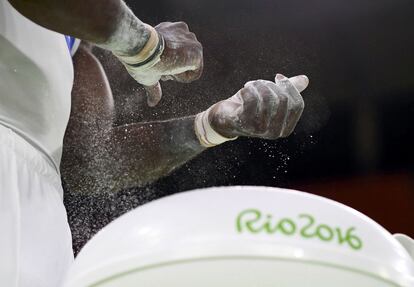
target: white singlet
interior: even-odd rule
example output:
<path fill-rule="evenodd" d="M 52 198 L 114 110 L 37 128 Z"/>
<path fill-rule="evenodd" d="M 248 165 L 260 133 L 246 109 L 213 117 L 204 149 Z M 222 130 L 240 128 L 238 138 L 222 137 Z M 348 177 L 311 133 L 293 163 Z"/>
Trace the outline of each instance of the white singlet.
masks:
<path fill-rule="evenodd" d="M 73 41 L 60 34 L 50 31 L 35 24 L 21 15 L 5 0 L 0 0 L 0 287 L 58 287 L 63 277 L 73 261 L 71 236 L 63 201 L 63 191 L 58 170 L 61 158 L 63 138 L 70 114 L 71 92 L 73 81 L 73 69 L 71 55 L 68 46 L 73 45 Z"/>
<path fill-rule="evenodd" d="M 46 155 L 58 169 L 60 163 L 63 138 L 70 114 L 71 92 L 73 81 L 73 67 L 70 53 L 63 35 L 48 30 L 32 22 L 21 15 L 7 1 L 3 0 L 0 3 L 0 123 L 17 133 Z"/>

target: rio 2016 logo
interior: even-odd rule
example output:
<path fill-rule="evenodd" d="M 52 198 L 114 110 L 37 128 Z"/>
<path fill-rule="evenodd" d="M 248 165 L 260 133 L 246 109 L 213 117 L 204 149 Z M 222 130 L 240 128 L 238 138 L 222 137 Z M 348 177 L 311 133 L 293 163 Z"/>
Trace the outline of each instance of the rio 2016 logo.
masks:
<path fill-rule="evenodd" d="M 295 218 L 286 217 L 278 219 L 269 214 L 263 214 L 259 209 L 246 209 L 238 214 L 236 221 L 236 228 L 238 233 L 244 233 L 257 234 L 261 233 L 270 234 L 278 234 L 286 236 L 292 236 L 297 235 L 306 239 L 316 239 L 323 242 L 330 243 L 336 242 L 340 245 L 347 245 L 354 250 L 360 250 L 363 246 L 363 242 L 355 233 L 355 227 L 349 227 L 346 229 L 330 226 L 326 224 L 318 224 L 315 219 L 315 217 L 309 214 L 300 214 Z"/>

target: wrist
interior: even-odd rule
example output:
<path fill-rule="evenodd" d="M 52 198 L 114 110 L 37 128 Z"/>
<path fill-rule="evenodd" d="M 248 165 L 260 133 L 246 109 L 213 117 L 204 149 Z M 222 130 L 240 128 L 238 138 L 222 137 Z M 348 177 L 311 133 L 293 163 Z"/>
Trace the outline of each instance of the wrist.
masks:
<path fill-rule="evenodd" d="M 212 147 L 221 144 L 225 142 L 230 141 L 237 139 L 237 136 L 225 136 L 218 131 L 212 125 L 211 118 L 210 116 L 212 108 L 196 115 L 194 123 L 195 132 L 199 141 L 202 146 L 207 147 Z"/>
<path fill-rule="evenodd" d="M 165 44 L 163 37 L 154 28 L 149 25 L 145 24 L 147 30 L 149 35 L 147 41 L 140 49 L 138 53 L 132 54 L 127 55 L 114 53 L 127 68 L 127 69 L 132 68 L 133 70 L 150 68 L 160 61 L 164 48 Z"/>

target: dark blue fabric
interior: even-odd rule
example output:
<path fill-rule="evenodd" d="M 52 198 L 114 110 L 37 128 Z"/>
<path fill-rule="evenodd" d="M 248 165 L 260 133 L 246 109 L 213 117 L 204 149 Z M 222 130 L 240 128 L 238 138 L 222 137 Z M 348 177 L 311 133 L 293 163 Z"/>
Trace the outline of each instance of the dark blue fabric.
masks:
<path fill-rule="evenodd" d="M 70 53 L 72 52 L 72 48 L 73 48 L 75 42 L 75 38 L 70 36 L 65 36 L 65 39 Z"/>

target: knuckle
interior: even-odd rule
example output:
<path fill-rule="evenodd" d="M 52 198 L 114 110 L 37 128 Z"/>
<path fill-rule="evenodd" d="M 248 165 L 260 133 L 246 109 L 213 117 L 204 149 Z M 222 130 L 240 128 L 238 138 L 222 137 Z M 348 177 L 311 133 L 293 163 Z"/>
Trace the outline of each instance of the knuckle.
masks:
<path fill-rule="evenodd" d="M 165 21 L 167 22 L 162 22 L 155 26 L 156 27 L 161 27 L 168 26 L 172 24 L 172 22 L 169 22 Z"/>
<path fill-rule="evenodd" d="M 272 89 L 267 85 L 265 85 L 262 90 L 262 96 L 266 99 L 270 100 L 276 97 L 276 95 Z"/>
<path fill-rule="evenodd" d="M 189 28 L 187 24 L 188 23 L 186 23 L 182 21 L 178 21 L 180 22 L 176 22 L 176 26 L 183 29 L 188 30 L 189 30 Z"/>
<path fill-rule="evenodd" d="M 303 99 L 298 100 L 300 101 L 295 102 L 294 106 L 294 110 L 299 111 L 303 111 L 305 106 Z"/>
<path fill-rule="evenodd" d="M 249 81 L 245 83 L 244 87 L 247 87 L 252 86 L 254 81 Z"/>
<path fill-rule="evenodd" d="M 246 96 L 250 97 L 256 94 L 256 92 L 254 88 L 250 85 L 247 85 L 241 89 L 240 92 L 242 96 Z"/>
<path fill-rule="evenodd" d="M 195 40 L 197 39 L 195 33 L 191 32 L 188 32 L 187 34 L 190 39 Z"/>
<path fill-rule="evenodd" d="M 272 89 L 273 86 L 275 86 L 275 83 L 267 80 L 263 80 L 261 79 L 256 81 L 262 86 L 264 86 L 269 89 Z"/>
<path fill-rule="evenodd" d="M 257 80 L 253 82 L 253 83 L 256 88 L 262 88 L 266 87 L 266 82 L 265 84 L 264 80 Z"/>
<path fill-rule="evenodd" d="M 258 80 L 264 85 L 269 86 L 274 85 L 274 83 L 268 80 Z"/>
<path fill-rule="evenodd" d="M 171 28 L 174 23 L 170 22 L 162 22 L 160 23 L 154 27 L 157 31 L 165 31 Z"/>

